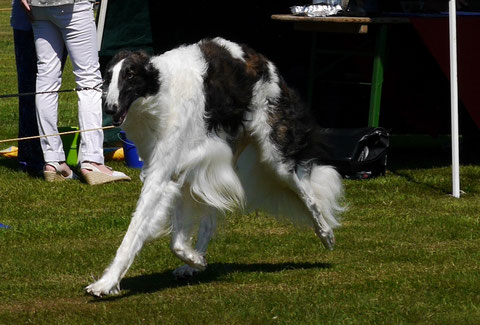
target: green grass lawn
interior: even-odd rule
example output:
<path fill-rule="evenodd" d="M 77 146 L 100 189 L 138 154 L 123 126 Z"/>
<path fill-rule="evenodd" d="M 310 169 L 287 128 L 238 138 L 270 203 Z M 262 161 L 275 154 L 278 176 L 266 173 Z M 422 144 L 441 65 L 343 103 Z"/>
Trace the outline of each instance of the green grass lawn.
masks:
<path fill-rule="evenodd" d="M 385 177 L 364 181 L 345 181 L 346 199 L 349 209 L 343 216 L 343 227 L 337 230 L 337 245 L 335 251 L 325 251 L 311 230 L 299 229 L 260 213 L 256 215 L 229 214 L 223 219 L 208 252 L 209 268 L 192 281 L 176 281 L 170 273 L 182 264 L 169 252 L 168 239 L 157 240 L 146 245 L 121 283 L 122 291 L 118 296 L 96 299 L 84 294 L 83 288 L 100 275 L 111 260 L 124 235 L 141 188 L 137 170 L 126 168 L 122 162 L 109 162 L 113 167 L 132 176 L 132 182 L 91 187 L 79 181 L 52 184 L 16 171 L 16 160 L 0 158 L 0 223 L 10 225 L 10 229 L 0 229 L 0 324 L 290 324 L 480 324 L 480 166 L 461 166 L 461 185 L 465 193 L 460 200 L 449 196 L 451 184 L 448 152 L 404 152 L 392 150 L 389 156 L 389 171 Z M 9 12 L 0 10 L 0 93 L 16 93 L 16 82 L 11 34 L 8 22 Z M 18 116 L 16 99 L 0 99 L 0 139 L 16 137 Z M 76 125 L 76 94 L 61 94 L 59 125 Z M 72 87 L 71 67 L 67 66 L 64 86 Z M 0 9 L 9 7 L 10 0 L 0 0 Z"/>

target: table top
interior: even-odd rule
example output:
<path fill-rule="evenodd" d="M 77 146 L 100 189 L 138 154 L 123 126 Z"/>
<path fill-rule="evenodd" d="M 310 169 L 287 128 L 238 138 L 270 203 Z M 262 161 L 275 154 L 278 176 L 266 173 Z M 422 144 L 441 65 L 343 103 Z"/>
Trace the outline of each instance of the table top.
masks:
<path fill-rule="evenodd" d="M 363 24 L 403 24 L 411 22 L 408 17 L 358 17 L 338 16 L 320 17 L 316 17 L 298 16 L 290 14 L 275 14 L 270 17 L 274 20 L 296 22 L 311 22 L 322 23 L 320 22 L 329 23 L 340 23 Z"/>

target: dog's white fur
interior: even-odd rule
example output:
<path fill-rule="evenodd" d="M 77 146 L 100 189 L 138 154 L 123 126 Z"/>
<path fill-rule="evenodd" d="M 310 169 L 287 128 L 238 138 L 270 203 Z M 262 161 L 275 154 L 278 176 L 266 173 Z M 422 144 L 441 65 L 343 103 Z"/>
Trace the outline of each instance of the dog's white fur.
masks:
<path fill-rule="evenodd" d="M 260 208 L 277 215 L 289 216 L 294 220 L 308 219 L 313 224 L 316 233 L 328 249 L 334 246 L 333 228 L 340 226 L 334 214 L 342 209 L 336 201 L 342 193 L 341 178 L 332 167 L 314 165 L 309 171 L 298 165 L 293 173 L 292 166 L 282 160 L 282 154 L 271 141 L 269 135 L 268 113 L 280 92 L 277 73 L 273 64 L 269 63 L 269 80 L 259 80 L 254 87 L 250 113 L 245 122 L 245 137 L 232 149 L 226 134 L 207 133 L 205 122 L 205 95 L 203 89 L 203 78 L 208 66 L 197 44 L 181 47 L 152 58 L 151 62 L 160 72 L 161 89 L 155 95 L 136 99 L 131 105 L 122 127 L 136 146 L 144 164 L 141 175 L 144 185 L 129 227 L 113 261 L 100 279 L 85 289 L 95 296 L 119 293 L 119 282 L 146 241 L 172 232 L 171 251 L 187 264 L 173 271 L 177 277 L 189 276 L 206 268 L 205 255 L 209 241 L 215 229 L 217 211 L 233 211 L 239 208 L 251 209 Z M 119 105 L 117 82 L 122 60 L 113 69 L 112 82 L 107 91 L 107 104 Z M 243 51 L 237 44 L 221 39 L 213 40 L 228 49 L 232 56 L 243 60 Z M 192 248 L 192 235 L 196 221 L 200 220 L 196 246 Z"/>

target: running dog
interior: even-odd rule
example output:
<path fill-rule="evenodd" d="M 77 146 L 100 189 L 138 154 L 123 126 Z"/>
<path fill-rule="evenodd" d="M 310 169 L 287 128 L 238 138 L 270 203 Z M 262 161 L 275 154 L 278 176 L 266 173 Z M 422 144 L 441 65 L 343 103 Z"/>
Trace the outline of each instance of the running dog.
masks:
<path fill-rule="evenodd" d="M 216 227 L 216 213 L 243 209 L 248 211 L 259 208 L 274 215 L 290 217 L 292 221 L 306 220 L 327 249 L 332 249 L 335 243 L 333 229 L 340 225 L 335 215 L 342 210 L 339 200 L 343 193 L 342 179 L 332 166 L 323 165 L 321 140 L 315 136 L 316 125 L 294 91 L 286 85 L 274 64 L 248 47 L 220 38 L 202 40 L 195 44 L 182 46 L 153 58 L 142 52 L 122 51 L 113 58 L 106 70 L 104 85 L 104 111 L 112 116 L 114 125 L 122 127 L 130 140 L 134 142 L 144 163 L 141 175 L 143 187 L 129 227 L 113 261 L 99 280 L 86 287 L 86 291 L 95 296 L 115 294 L 120 290 L 119 283 L 146 241 L 171 233 L 171 251 L 186 264 L 173 272 L 176 277 L 187 277 L 205 269 L 207 265 L 205 257 L 208 244 Z M 191 240 L 196 230 L 198 237 L 194 248 Z"/>

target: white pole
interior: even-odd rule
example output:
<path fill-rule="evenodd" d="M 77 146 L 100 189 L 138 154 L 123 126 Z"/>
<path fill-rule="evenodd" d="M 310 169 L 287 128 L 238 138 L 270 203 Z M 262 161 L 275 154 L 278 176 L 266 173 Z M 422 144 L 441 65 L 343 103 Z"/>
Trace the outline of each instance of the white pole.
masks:
<path fill-rule="evenodd" d="M 457 65 L 457 42 L 456 19 L 456 0 L 449 0 L 449 20 L 450 42 L 450 59 L 451 105 L 451 130 L 452 152 L 452 195 L 456 198 L 460 198 L 460 179 L 459 156 L 459 140 L 458 117 L 458 88 Z"/>
<path fill-rule="evenodd" d="M 108 0 L 102 0 L 100 6 L 100 12 L 98 13 L 97 30 L 97 37 L 98 51 L 102 50 L 101 49 L 103 39 L 103 35 L 105 22 L 106 13 L 108 4 Z"/>

